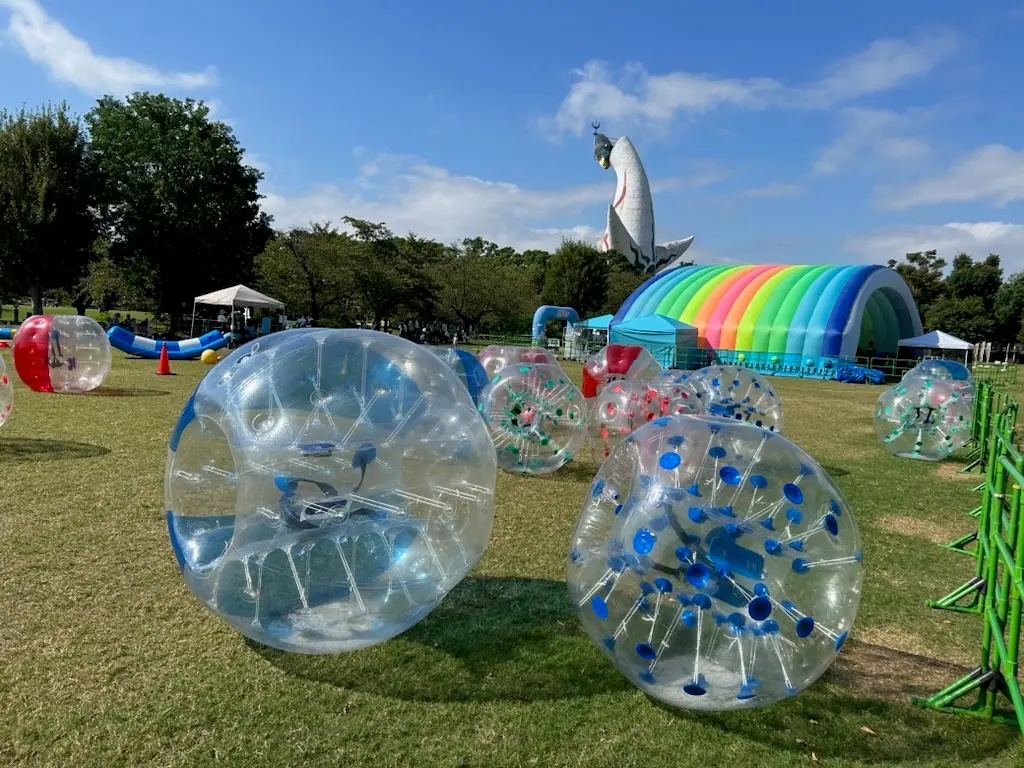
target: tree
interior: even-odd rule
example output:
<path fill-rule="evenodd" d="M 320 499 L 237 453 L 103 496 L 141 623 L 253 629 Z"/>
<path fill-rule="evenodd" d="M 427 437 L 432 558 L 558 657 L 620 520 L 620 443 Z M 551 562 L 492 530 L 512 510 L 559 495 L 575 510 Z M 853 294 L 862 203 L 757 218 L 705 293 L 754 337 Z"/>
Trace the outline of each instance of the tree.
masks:
<path fill-rule="evenodd" d="M 63 103 L 55 107 L 48 105 L 34 112 L 0 113 L 0 256 L 6 293 L 30 293 L 34 314 L 43 312 L 43 292 L 47 289 L 72 290 L 92 256 L 92 245 L 96 237 L 96 223 L 93 211 L 94 190 L 87 140 L 80 120 L 69 113 L 67 105 Z"/>
<path fill-rule="evenodd" d="M 901 275 L 908 285 L 920 312 L 924 314 L 927 307 L 944 294 L 942 270 L 946 267 L 946 261 L 938 257 L 936 249 L 922 252 L 909 253 L 905 256 L 907 264 L 900 264 L 894 259 L 888 261 L 889 268 L 894 269 Z"/>
<path fill-rule="evenodd" d="M 1002 282 L 1003 275 L 999 255 L 991 254 L 982 262 L 976 264 L 971 257 L 964 253 L 959 253 L 954 258 L 951 271 L 945 281 L 946 293 L 953 299 L 980 298 L 988 311 L 993 308 L 995 299 Z"/>
<path fill-rule="evenodd" d="M 995 340 L 1001 343 L 1013 343 L 1019 341 L 1024 341 L 1024 329 L 1022 329 L 1022 319 L 1024 319 L 1024 273 L 1019 273 L 1012 276 L 1000 286 L 995 296 L 993 312 L 995 324 Z"/>
<path fill-rule="evenodd" d="M 326 320 L 343 325 L 354 319 L 351 264 L 357 244 L 347 235 L 339 232 L 328 224 L 313 223 L 309 229 L 295 228 L 274 238 L 256 258 L 255 267 L 263 288 L 283 301 L 295 313 L 309 314 L 315 324 L 320 325 Z"/>
<path fill-rule="evenodd" d="M 608 256 L 585 242 L 566 239 L 548 261 L 541 299 L 546 304 L 572 307 L 583 317 L 603 306 L 607 293 L 610 268 Z"/>
<path fill-rule="evenodd" d="M 111 261 L 130 272 L 147 273 L 155 288 L 157 310 L 170 314 L 172 332 L 197 291 L 247 281 L 256 255 L 262 251 L 272 234 L 268 216 L 260 211 L 257 185 L 263 174 L 243 162 L 243 151 L 229 126 L 209 119 L 209 109 L 201 102 L 173 99 L 160 94 L 136 93 L 123 102 L 110 96 L 102 98 L 85 119 L 90 129 L 93 157 L 100 181 L 100 211 L 111 240 Z"/>
<path fill-rule="evenodd" d="M 379 330 L 384 320 L 395 316 L 402 308 L 413 307 L 424 310 L 432 295 L 432 286 L 422 263 L 413 259 L 413 253 L 418 250 L 406 243 L 403 247 L 384 224 L 370 222 L 346 216 L 343 221 L 354 230 L 353 236 L 358 246 L 353 252 L 352 284 L 353 294 L 358 300 L 365 315 L 372 320 L 373 328 Z"/>
<path fill-rule="evenodd" d="M 460 245 L 452 245 L 444 250 L 443 258 L 432 270 L 434 284 L 436 288 L 436 309 L 448 319 L 456 320 L 466 329 L 480 327 L 485 321 L 500 322 L 507 317 L 524 315 L 526 304 L 536 304 L 536 294 L 528 268 L 516 265 L 517 255 L 511 248 L 500 248 L 495 244 L 478 237 L 464 239 Z"/>
<path fill-rule="evenodd" d="M 939 328 L 967 341 L 976 342 L 992 338 L 996 325 L 991 313 L 987 311 L 984 302 L 980 297 L 958 298 L 944 297 L 930 304 L 924 314 L 926 327 Z"/>

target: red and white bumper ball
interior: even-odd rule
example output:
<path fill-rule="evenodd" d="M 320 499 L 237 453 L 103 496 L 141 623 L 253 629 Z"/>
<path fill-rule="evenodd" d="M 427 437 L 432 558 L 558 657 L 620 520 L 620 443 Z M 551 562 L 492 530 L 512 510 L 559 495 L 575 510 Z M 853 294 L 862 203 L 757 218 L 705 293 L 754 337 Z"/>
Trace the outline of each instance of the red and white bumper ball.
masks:
<path fill-rule="evenodd" d="M 13 348 L 14 366 L 23 383 L 32 390 L 39 392 L 82 393 L 90 391 L 100 386 L 110 370 L 112 358 L 111 346 L 104 330 L 97 322 L 85 316 L 71 315 L 41 315 L 28 318 L 19 328 Z"/>
<path fill-rule="evenodd" d="M 584 365 L 582 393 L 586 399 L 595 398 L 609 381 L 624 379 L 643 381 L 651 381 L 660 376 L 662 369 L 648 350 L 641 346 L 617 344 L 612 343 L 606 346 L 590 358 Z"/>
<path fill-rule="evenodd" d="M 477 358 L 484 368 L 490 381 L 504 367 L 514 364 L 543 364 L 558 365 L 557 358 L 548 350 L 542 347 L 507 346 L 501 345 L 489 345 L 477 354 Z"/>
<path fill-rule="evenodd" d="M 9 417 L 13 403 L 13 388 L 12 383 L 2 356 L 0 356 L 0 425 L 3 425 Z"/>

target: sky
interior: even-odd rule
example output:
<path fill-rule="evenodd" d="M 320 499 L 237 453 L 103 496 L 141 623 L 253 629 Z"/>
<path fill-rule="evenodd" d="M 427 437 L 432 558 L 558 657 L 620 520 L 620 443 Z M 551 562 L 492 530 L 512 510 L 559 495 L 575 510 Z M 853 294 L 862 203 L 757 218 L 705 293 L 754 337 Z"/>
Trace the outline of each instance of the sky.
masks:
<path fill-rule="evenodd" d="M 1008 273 L 1024 270 L 1024 0 L 970 3 L 935 0 L 820 2 L 809 0 L 648 0 L 642 3 L 521 0 L 515 2 L 381 0 L 365 3 L 262 0 L 0 0 L 0 109 L 65 101 L 82 114 L 101 96 L 145 90 L 201 99 L 235 131 L 250 163 L 263 171 L 263 206 L 280 228 L 359 217 L 446 242 L 477 236 L 519 249 L 556 247 L 563 237 L 600 238 L 616 180 L 593 161 L 592 120 L 609 136 L 630 136 L 651 179 L 658 242 L 696 235 L 689 253 L 700 263 L 879 263 L 930 247 L 949 261 L 961 249 L 977 258 L 999 252 Z"/>

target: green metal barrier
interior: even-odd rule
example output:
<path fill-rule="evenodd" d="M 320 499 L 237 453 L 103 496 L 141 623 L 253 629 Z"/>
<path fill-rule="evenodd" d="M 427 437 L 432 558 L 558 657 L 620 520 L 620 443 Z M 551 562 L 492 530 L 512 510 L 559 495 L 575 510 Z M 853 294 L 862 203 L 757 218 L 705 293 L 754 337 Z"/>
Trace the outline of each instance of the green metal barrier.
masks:
<path fill-rule="evenodd" d="M 983 449 L 986 454 L 986 473 L 974 553 L 977 564 L 974 577 L 939 601 L 928 601 L 928 606 L 981 616 L 980 667 L 926 699 L 913 699 L 915 704 L 940 711 L 965 714 L 1018 726 L 1024 733 L 1024 705 L 1018 673 L 1022 609 L 1024 605 L 1024 523 L 1021 519 L 1021 508 L 1024 497 L 1024 458 L 1014 445 L 1018 403 L 1009 397 L 995 413 Z M 969 706 L 957 705 L 957 701 L 970 694 L 976 694 L 976 700 Z M 1000 696 L 1009 702 L 1012 712 L 1000 708 Z M 970 604 L 960 605 L 960 600 L 971 597 Z M 989 400 L 998 401 L 993 391 Z"/>

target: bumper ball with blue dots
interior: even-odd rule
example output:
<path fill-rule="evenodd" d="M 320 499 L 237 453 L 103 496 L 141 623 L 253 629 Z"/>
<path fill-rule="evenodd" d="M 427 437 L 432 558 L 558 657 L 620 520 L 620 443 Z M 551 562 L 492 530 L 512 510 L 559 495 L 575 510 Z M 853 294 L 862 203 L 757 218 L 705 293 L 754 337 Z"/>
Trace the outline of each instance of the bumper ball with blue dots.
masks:
<path fill-rule="evenodd" d="M 552 473 L 573 460 L 586 441 L 588 420 L 586 403 L 580 391 L 559 366 L 547 364 L 518 364 L 504 367 L 495 376 L 482 395 L 478 408 L 493 441 L 499 468 L 512 473 L 541 475 Z"/>
<path fill-rule="evenodd" d="M 187 586 L 206 607 L 248 638 L 286 651 L 320 653 L 350 651 L 385 641 L 417 623 L 467 574 L 485 550 L 491 532 L 496 468 L 493 446 L 463 383 L 434 353 L 395 336 L 362 330 L 300 329 L 269 335 L 234 350 L 198 385 L 173 430 L 164 481 L 171 543 Z"/>
<path fill-rule="evenodd" d="M 689 381 L 696 386 L 702 398 L 706 415 L 742 421 L 776 432 L 781 432 L 783 425 L 783 411 L 781 402 L 777 394 L 766 378 L 751 369 L 739 366 L 715 365 L 700 369 L 690 376 Z"/>
<path fill-rule="evenodd" d="M 586 632 L 619 670 L 648 695 L 680 708 L 719 710 L 757 706 L 793 696 L 816 680 L 839 653 L 854 623 L 862 588 L 862 555 L 858 530 L 849 506 L 826 472 L 806 452 L 776 433 L 744 423 L 704 417 L 662 417 L 638 429 L 630 440 L 619 445 L 602 465 L 586 499 L 573 536 L 567 572 L 570 596 Z"/>
<path fill-rule="evenodd" d="M 966 382 L 945 378 L 933 379 L 926 376 L 912 376 L 908 374 L 901 382 L 881 394 L 876 402 L 874 425 L 876 436 L 891 453 L 899 457 L 935 461 L 942 460 L 964 447 L 972 438 L 973 402 L 973 388 L 965 391 L 962 385 Z"/>

